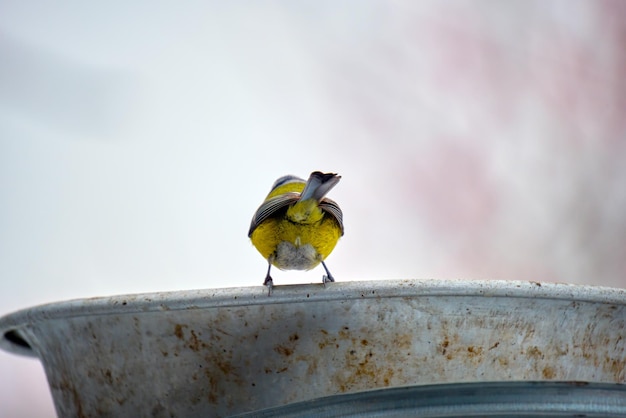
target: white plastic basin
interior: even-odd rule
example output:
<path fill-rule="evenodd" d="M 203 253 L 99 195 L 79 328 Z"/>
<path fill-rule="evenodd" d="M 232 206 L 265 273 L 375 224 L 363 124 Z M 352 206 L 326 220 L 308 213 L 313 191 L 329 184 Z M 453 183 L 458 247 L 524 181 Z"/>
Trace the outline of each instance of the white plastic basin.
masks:
<path fill-rule="evenodd" d="M 524 381 L 575 381 L 626 384 L 626 291 L 617 289 L 530 282 L 404 280 L 394 281 L 332 283 L 325 288 L 320 285 L 277 286 L 270 298 L 264 287 L 199 290 L 86 299 L 50 304 L 16 312 L 0 319 L 0 347 L 16 353 L 35 356 L 42 360 L 59 416 L 165 416 L 170 417 L 225 416 L 334 395 L 394 387 L 443 383 Z"/>

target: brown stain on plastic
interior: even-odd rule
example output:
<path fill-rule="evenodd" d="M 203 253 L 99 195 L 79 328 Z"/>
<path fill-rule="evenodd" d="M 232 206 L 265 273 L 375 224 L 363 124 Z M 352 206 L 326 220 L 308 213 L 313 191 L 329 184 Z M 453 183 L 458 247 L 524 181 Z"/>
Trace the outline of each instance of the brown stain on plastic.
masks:
<path fill-rule="evenodd" d="M 411 350 L 412 344 L 412 333 L 401 333 L 390 335 L 379 330 L 373 330 L 365 328 L 352 329 L 348 326 L 343 326 L 332 332 L 322 328 L 316 335 L 320 358 L 316 362 L 323 361 L 331 356 L 336 358 L 333 364 L 340 362 L 342 366 L 329 368 L 334 371 L 331 375 L 332 387 L 336 388 L 341 393 L 391 386 L 399 384 L 407 379 L 402 369 L 401 364 Z"/>
<path fill-rule="evenodd" d="M 447 335 L 439 345 L 439 350 L 442 355 L 446 355 L 450 342 Z"/>
<path fill-rule="evenodd" d="M 184 338 L 183 329 L 187 327 L 186 325 L 178 324 L 175 325 L 174 333 L 177 338 L 182 340 Z"/>
<path fill-rule="evenodd" d="M 282 345 L 278 345 L 274 347 L 274 351 L 281 355 L 285 356 L 287 357 L 292 355 L 293 354 L 293 350 L 290 348 Z"/>
<path fill-rule="evenodd" d="M 479 356 L 482 355 L 483 351 L 483 348 L 481 347 L 473 346 L 473 345 L 467 347 L 468 356 L 473 357 Z"/>
<path fill-rule="evenodd" d="M 189 348 L 197 352 L 199 351 L 201 346 L 200 341 L 197 334 L 196 334 L 195 330 L 191 329 L 190 331 Z"/>
<path fill-rule="evenodd" d="M 541 350 L 536 346 L 531 346 L 527 348 L 526 349 L 525 353 L 528 358 L 538 359 L 542 359 L 545 357 L 544 356 Z"/>
<path fill-rule="evenodd" d="M 344 392 L 373 387 L 388 387 L 395 373 L 393 368 L 388 366 L 385 361 L 379 360 L 372 350 L 359 350 L 353 346 L 344 353 L 345 363 L 344 373 L 337 375 L 340 392 Z"/>
<path fill-rule="evenodd" d="M 623 380 L 625 379 L 626 359 L 611 359 L 607 358 L 605 361 L 606 367 L 614 376 L 618 377 Z"/>
<path fill-rule="evenodd" d="M 232 342 L 228 339 L 223 341 L 225 336 L 229 338 L 229 333 L 218 326 L 211 325 L 201 330 L 193 328 L 187 324 L 175 323 L 174 328 L 174 336 L 184 345 L 173 353 L 175 357 L 183 354 L 180 349 L 188 349 L 197 356 L 198 372 L 190 374 L 190 382 L 198 387 L 203 387 L 204 397 L 209 404 L 220 405 L 228 395 L 223 382 L 236 382 L 240 385 L 244 385 L 244 380 L 239 378 L 240 367 L 232 362 L 233 351 Z M 198 397 L 191 403 L 196 404 L 200 402 L 202 398 Z M 162 352 L 164 357 L 169 355 L 169 351 Z M 229 404 L 234 403 L 231 399 Z"/>
<path fill-rule="evenodd" d="M 275 352 L 283 356 L 288 357 L 294 354 L 299 337 L 297 333 L 294 333 L 289 336 L 287 341 L 282 344 L 278 344 L 273 348 Z"/>
<path fill-rule="evenodd" d="M 548 380 L 553 379 L 555 378 L 557 374 L 554 368 L 549 366 L 547 366 L 543 368 L 542 373 L 543 378 Z"/>

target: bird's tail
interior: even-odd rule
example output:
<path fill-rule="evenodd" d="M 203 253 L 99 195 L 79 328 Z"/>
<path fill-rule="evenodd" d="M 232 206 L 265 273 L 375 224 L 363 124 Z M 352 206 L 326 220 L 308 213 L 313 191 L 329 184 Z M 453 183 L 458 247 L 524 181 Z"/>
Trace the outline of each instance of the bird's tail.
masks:
<path fill-rule="evenodd" d="M 306 200 L 312 198 L 319 202 L 340 180 L 342 177 L 334 173 L 324 173 L 318 171 L 311 173 L 311 174 L 301 194 L 300 201 Z"/>

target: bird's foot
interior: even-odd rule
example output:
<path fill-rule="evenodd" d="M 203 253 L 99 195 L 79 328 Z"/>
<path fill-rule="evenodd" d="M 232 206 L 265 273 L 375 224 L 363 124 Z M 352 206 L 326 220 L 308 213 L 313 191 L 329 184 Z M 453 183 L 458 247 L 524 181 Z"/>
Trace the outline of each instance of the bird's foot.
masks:
<path fill-rule="evenodd" d="M 326 283 L 333 282 L 335 282 L 335 280 L 332 275 L 328 274 L 329 275 L 324 275 L 322 281 L 325 288 L 326 284 Z"/>
<path fill-rule="evenodd" d="M 263 284 L 268 287 L 268 297 L 272 295 L 273 287 L 274 287 L 273 283 L 273 279 L 268 275 L 265 279 Z"/>
<path fill-rule="evenodd" d="M 331 273 L 329 271 L 323 260 L 321 263 L 326 272 L 326 275 L 324 275 L 322 281 L 325 288 L 327 282 L 335 282 L 335 280 Z"/>

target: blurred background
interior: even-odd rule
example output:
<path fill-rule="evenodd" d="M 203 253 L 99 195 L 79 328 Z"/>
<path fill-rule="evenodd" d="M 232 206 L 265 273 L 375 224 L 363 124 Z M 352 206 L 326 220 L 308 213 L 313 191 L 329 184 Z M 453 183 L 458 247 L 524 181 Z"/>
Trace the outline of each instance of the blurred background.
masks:
<path fill-rule="evenodd" d="M 326 263 L 338 281 L 412 278 L 529 280 L 626 287 L 626 3 L 619 1 L 352 1 L 184 2 L 48 2 L 4 0 L 0 6 L 0 315 L 39 304 L 93 296 L 231 286 L 261 286 L 267 265 L 246 238 L 251 217 L 276 178 L 288 173 L 306 177 L 313 170 L 338 172 L 344 178 L 330 194 L 344 209 L 346 233 Z M 53 417 L 55 412 L 40 362 L 0 351 L 0 417 Z M 274 272 L 275 284 L 320 283 L 323 271 L 319 268 L 309 272 Z"/>

